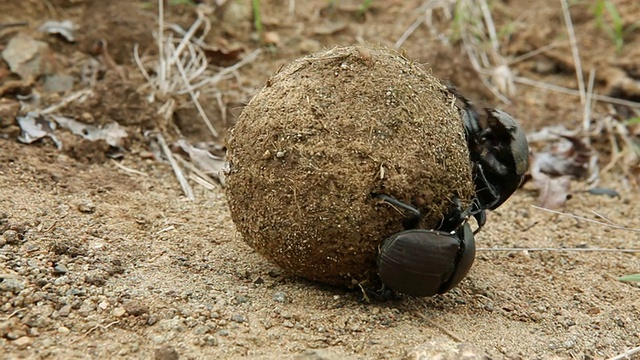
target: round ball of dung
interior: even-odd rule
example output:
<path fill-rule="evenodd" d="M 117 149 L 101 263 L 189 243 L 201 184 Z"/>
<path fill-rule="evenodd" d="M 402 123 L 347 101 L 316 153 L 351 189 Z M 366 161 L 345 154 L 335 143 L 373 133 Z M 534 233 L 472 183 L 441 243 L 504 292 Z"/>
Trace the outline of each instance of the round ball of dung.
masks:
<path fill-rule="evenodd" d="M 460 113 L 445 86 L 421 65 L 392 50 L 366 47 L 337 48 L 298 59 L 278 71 L 244 109 L 227 139 L 228 172 L 226 178 L 226 190 L 232 218 L 244 241 L 259 253 L 288 272 L 310 279 L 336 285 L 369 286 L 377 282 L 376 261 L 379 246 L 384 239 L 401 230 L 408 213 L 377 198 L 375 194 L 385 194 L 417 208 L 424 214 L 419 227 L 434 228 L 451 209 L 454 197 L 458 197 L 464 206 L 469 206 L 474 195 L 469 156 Z"/>

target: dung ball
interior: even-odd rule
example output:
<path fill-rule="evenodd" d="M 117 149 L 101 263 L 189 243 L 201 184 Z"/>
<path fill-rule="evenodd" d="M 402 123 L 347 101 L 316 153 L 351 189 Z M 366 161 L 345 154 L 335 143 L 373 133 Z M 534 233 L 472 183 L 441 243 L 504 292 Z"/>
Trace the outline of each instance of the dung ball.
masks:
<path fill-rule="evenodd" d="M 368 286 L 377 282 L 376 263 L 379 247 L 384 239 L 403 229 L 403 220 L 409 215 L 376 197 L 375 194 L 385 194 L 418 208 L 423 216 L 419 227 L 434 228 L 451 209 L 453 197 L 458 197 L 464 206 L 469 206 L 474 195 L 469 156 L 459 109 L 444 85 L 421 65 L 390 49 L 357 46 L 336 48 L 295 60 L 272 76 L 244 109 L 227 139 L 228 171 L 226 177 L 226 191 L 232 218 L 244 241 L 259 253 L 291 274 L 335 285 Z"/>

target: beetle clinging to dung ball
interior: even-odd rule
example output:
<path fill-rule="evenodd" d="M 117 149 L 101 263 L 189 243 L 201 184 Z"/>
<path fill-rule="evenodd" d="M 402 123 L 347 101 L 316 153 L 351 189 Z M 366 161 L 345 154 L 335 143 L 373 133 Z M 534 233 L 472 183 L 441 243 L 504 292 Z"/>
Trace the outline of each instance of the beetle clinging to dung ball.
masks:
<path fill-rule="evenodd" d="M 377 291 L 382 294 L 399 293 L 415 296 L 429 296 L 445 292 L 456 286 L 467 275 L 475 256 L 474 232 L 467 221 L 471 216 L 476 218 L 479 230 L 485 223 L 485 211 L 497 208 L 515 191 L 525 173 L 528 149 L 522 130 L 511 116 L 498 110 L 486 109 L 486 118 L 480 116 L 471 103 L 456 90 L 446 86 L 426 69 L 395 51 L 382 48 L 356 46 L 332 49 L 295 60 L 270 78 L 266 85 L 246 106 L 227 139 L 228 171 L 226 175 L 227 195 L 233 220 L 244 241 L 259 253 L 290 273 L 329 284 Z"/>
<path fill-rule="evenodd" d="M 482 124 L 479 115 L 470 101 L 450 85 L 447 90 L 463 102 L 461 117 L 465 130 L 476 194 L 472 205 L 466 209 L 461 208 L 459 200 L 455 199 L 451 212 L 445 215 L 437 230 L 427 229 L 414 229 L 421 212 L 411 206 L 384 195 L 380 196 L 386 201 L 407 210 L 410 215 L 407 229 L 384 240 L 378 259 L 378 272 L 383 286 L 412 296 L 430 296 L 444 293 L 458 284 L 466 275 L 472 266 L 475 256 L 475 243 L 474 234 L 480 231 L 486 221 L 486 210 L 494 210 L 504 203 L 515 191 L 522 182 L 528 166 L 528 144 L 524 132 L 516 121 L 509 115 L 501 110 L 486 108 L 486 124 Z M 477 230 L 472 232 L 467 220 L 469 216 L 474 216 L 478 224 Z"/>

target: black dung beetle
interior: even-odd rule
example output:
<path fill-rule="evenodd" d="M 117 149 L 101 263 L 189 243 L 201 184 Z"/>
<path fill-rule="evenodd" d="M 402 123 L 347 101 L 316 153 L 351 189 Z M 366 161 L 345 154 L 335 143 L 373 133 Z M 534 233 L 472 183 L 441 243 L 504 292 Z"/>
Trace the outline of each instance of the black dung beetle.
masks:
<path fill-rule="evenodd" d="M 403 222 L 404 231 L 399 232 L 384 240 L 380 246 L 377 261 L 377 268 L 379 277 L 383 284 L 381 293 L 384 298 L 387 293 L 395 291 L 413 296 L 430 296 L 443 293 L 454 287 L 465 277 L 472 265 L 475 257 L 475 244 L 474 235 L 469 224 L 464 220 L 458 218 L 463 212 L 459 210 L 454 211 L 452 215 L 445 217 L 449 221 L 443 221 L 437 230 L 416 229 L 422 217 L 419 210 L 388 195 L 380 194 L 374 196 L 384 202 L 399 207 L 408 213 Z M 455 208 L 460 209 L 459 200 Z"/>
<path fill-rule="evenodd" d="M 521 183 L 528 168 L 529 149 L 525 132 L 509 114 L 497 109 L 485 108 L 486 120 L 481 123 L 481 118 L 471 102 L 450 85 L 448 89 L 455 97 L 463 102 L 462 117 L 471 160 L 476 191 L 476 199 L 474 209 L 472 213 L 476 218 L 483 217 L 486 209 L 494 210 L 504 203 L 515 191 Z"/>
<path fill-rule="evenodd" d="M 377 262 L 378 274 L 383 284 L 382 294 L 391 290 L 414 296 L 431 296 L 446 292 L 458 284 L 466 275 L 472 266 L 475 256 L 475 243 L 474 236 L 486 223 L 486 210 L 494 210 L 504 203 L 520 185 L 528 168 L 528 143 L 524 131 L 510 115 L 500 110 L 485 108 L 486 118 L 484 122 L 469 100 L 459 93 L 454 87 L 450 86 L 448 91 L 465 104 L 461 112 L 472 168 L 472 174 L 476 192 L 471 207 L 464 208 L 457 197 L 453 197 L 453 206 L 434 230 L 416 229 L 421 219 L 421 214 L 418 209 L 387 195 L 373 195 L 389 204 L 400 207 L 408 213 L 403 222 L 405 230 L 397 233 L 384 240 L 380 247 Z M 470 216 L 475 217 L 479 227 L 473 232 L 467 221 Z"/>
<path fill-rule="evenodd" d="M 406 230 L 395 234 L 383 241 L 377 261 L 378 273 L 383 285 L 395 291 L 414 296 L 431 296 L 446 292 L 455 286 L 465 277 L 472 265 L 475 257 L 475 247 L 474 236 L 468 223 L 464 223 L 454 234 L 441 231 L 420 229 Z"/>

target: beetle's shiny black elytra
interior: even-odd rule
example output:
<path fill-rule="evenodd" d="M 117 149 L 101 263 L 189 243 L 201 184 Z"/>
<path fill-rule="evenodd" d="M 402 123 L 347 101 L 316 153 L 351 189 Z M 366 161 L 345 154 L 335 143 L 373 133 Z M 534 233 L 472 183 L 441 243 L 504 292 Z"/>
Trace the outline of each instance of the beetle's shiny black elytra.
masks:
<path fill-rule="evenodd" d="M 471 152 L 476 158 L 477 172 L 483 176 L 476 176 L 476 195 L 482 208 L 494 210 L 504 203 L 516 190 L 520 185 L 528 168 L 528 160 L 529 152 L 528 143 L 524 131 L 511 116 L 501 110 L 493 109 L 485 109 L 489 126 L 476 136 L 475 147 Z"/>
<path fill-rule="evenodd" d="M 485 108 L 486 120 L 483 121 L 471 102 L 454 88 L 449 86 L 448 91 L 465 104 L 461 114 L 473 169 L 473 175 L 476 191 L 476 197 L 475 208 L 472 212 L 476 218 L 480 216 L 484 217 L 484 210 L 494 210 L 504 203 L 515 191 L 521 183 L 528 168 L 529 149 L 525 132 L 515 120 L 507 113 L 497 109 Z"/>
<path fill-rule="evenodd" d="M 473 234 L 468 223 L 464 223 L 456 233 L 449 233 L 441 231 L 420 229 L 405 230 L 395 234 L 383 241 L 377 261 L 378 273 L 383 284 L 395 291 L 413 296 L 431 296 L 446 292 L 455 286 L 465 277 L 472 265 L 475 257 L 475 244 Z"/>
<path fill-rule="evenodd" d="M 412 296 L 431 296 L 443 293 L 454 287 L 465 277 L 472 265 L 475 257 L 475 245 L 474 234 L 465 217 L 459 200 L 454 201 L 454 209 L 451 214 L 446 215 L 437 230 L 416 229 L 422 217 L 420 210 L 393 197 L 378 193 L 375 197 L 390 205 L 397 207 L 407 212 L 403 224 L 405 230 L 397 233 L 384 240 L 379 249 L 379 254 L 377 258 L 377 271 L 384 288 L 379 292 L 384 297 L 397 292 Z"/>

